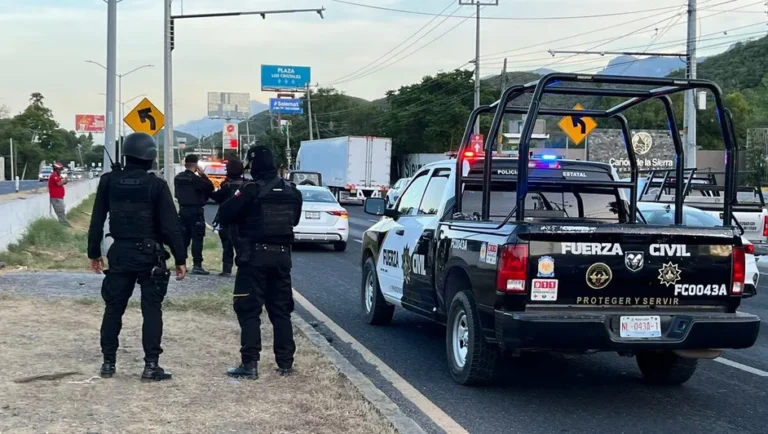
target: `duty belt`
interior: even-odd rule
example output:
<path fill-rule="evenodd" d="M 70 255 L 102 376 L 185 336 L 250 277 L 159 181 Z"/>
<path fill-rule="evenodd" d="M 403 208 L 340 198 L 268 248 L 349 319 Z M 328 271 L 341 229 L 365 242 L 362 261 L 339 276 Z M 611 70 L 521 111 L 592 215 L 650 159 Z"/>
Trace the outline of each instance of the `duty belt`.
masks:
<path fill-rule="evenodd" d="M 258 243 L 253 245 L 253 251 L 262 251 L 283 252 L 290 252 L 290 246 L 286 245 L 282 245 L 264 244 Z"/>

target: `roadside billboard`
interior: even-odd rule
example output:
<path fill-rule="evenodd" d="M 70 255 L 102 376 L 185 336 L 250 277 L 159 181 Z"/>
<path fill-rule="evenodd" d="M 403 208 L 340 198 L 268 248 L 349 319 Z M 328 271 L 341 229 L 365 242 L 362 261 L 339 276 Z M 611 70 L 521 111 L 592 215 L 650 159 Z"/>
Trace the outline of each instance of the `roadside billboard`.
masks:
<path fill-rule="evenodd" d="M 250 116 L 250 93 L 213 92 L 208 92 L 208 117 L 214 118 L 233 119 L 248 119 Z"/>
<path fill-rule="evenodd" d="M 83 114 L 75 114 L 75 131 L 79 133 L 104 133 L 105 129 L 105 115 Z"/>
<path fill-rule="evenodd" d="M 311 81 L 311 68 L 306 66 L 274 65 L 261 65 L 261 85 L 262 91 L 292 91 L 297 92 L 306 91 L 307 86 Z"/>
<path fill-rule="evenodd" d="M 270 98 L 270 112 L 274 114 L 289 114 L 298 115 L 303 113 L 303 100 L 296 98 Z"/>

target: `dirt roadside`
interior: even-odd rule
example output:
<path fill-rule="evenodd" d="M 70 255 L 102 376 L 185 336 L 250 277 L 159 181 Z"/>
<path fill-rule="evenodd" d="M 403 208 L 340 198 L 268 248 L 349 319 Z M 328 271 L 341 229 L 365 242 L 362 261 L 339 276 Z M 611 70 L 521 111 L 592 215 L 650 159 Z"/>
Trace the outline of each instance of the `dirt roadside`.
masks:
<path fill-rule="evenodd" d="M 0 348 L 0 361 L 4 374 L 0 380 L 0 432 L 161 433 L 395 433 L 394 429 L 327 360 L 297 331 L 296 373 L 289 377 L 280 377 L 273 370 L 271 326 L 262 327 L 264 345 L 259 379 L 255 381 L 229 379 L 223 373 L 228 365 L 238 360 L 238 327 L 235 318 L 189 311 L 165 311 L 164 355 L 160 361 L 175 374 L 171 382 L 148 384 L 139 382 L 143 354 L 141 347 L 141 314 L 135 307 L 129 307 L 124 319 L 117 375 L 110 380 L 96 377 L 100 359 L 98 338 L 102 303 L 61 300 L 48 301 L 0 293 Z M 38 375 L 77 372 L 56 380 L 41 379 L 20 383 L 14 381 Z"/>

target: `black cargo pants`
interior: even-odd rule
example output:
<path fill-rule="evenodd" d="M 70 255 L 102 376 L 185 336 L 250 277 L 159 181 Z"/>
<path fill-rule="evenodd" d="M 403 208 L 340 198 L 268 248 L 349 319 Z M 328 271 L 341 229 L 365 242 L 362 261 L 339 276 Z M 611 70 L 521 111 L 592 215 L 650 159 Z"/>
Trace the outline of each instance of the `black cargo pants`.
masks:
<path fill-rule="evenodd" d="M 142 341 L 146 362 L 157 361 L 162 351 L 161 344 L 163 329 L 162 304 L 167 292 L 168 281 L 159 282 L 151 277 L 152 268 L 157 264 L 156 255 L 143 252 L 136 242 L 115 240 L 108 253 L 109 268 L 105 273 L 101 291 L 105 304 L 105 309 L 101 329 L 101 347 L 105 360 L 114 362 L 119 344 L 119 336 L 122 326 L 122 318 L 137 282 L 141 289 L 141 309 L 143 317 Z"/>
<path fill-rule="evenodd" d="M 261 345 L 260 320 L 262 309 L 265 305 L 267 313 L 274 330 L 274 351 L 277 364 L 279 368 L 289 368 L 293 366 L 295 349 L 291 319 L 291 314 L 294 309 L 291 280 L 291 259 L 290 246 L 268 246 L 265 250 L 262 246 L 256 245 L 250 255 L 249 261 L 241 261 L 239 257 L 234 292 L 234 307 L 241 329 L 241 357 L 243 363 L 260 360 Z"/>
<path fill-rule="evenodd" d="M 181 206 L 179 212 L 179 220 L 182 230 L 183 241 L 186 249 L 189 249 L 190 243 L 192 247 L 191 252 L 194 265 L 200 266 L 203 261 L 203 243 L 206 227 L 203 207 Z"/>
<path fill-rule="evenodd" d="M 231 228 L 224 226 L 219 229 L 219 236 L 221 241 L 223 253 L 223 257 L 222 262 L 225 270 L 231 270 L 234 263 L 235 255 L 235 246 L 233 238 Z"/>

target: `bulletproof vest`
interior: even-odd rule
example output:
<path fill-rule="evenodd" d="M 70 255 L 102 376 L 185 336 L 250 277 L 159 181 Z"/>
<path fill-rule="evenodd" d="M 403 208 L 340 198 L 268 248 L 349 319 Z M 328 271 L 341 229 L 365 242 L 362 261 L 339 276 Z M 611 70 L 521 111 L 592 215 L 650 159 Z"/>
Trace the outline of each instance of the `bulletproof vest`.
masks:
<path fill-rule="evenodd" d="M 189 207 L 200 207 L 204 206 L 206 202 L 206 198 L 204 193 L 194 188 L 194 184 L 196 175 L 190 172 L 185 171 L 175 177 L 174 181 L 175 183 L 176 197 L 180 206 Z"/>
<path fill-rule="evenodd" d="M 113 239 L 152 239 L 156 238 L 155 231 L 154 207 L 151 189 L 152 175 L 143 170 L 130 169 L 114 171 L 110 174 L 109 191 L 108 195 L 110 215 L 109 221 L 110 233 Z"/>
<path fill-rule="evenodd" d="M 256 243 L 262 243 L 287 244 L 293 242 L 293 222 L 295 218 L 297 200 L 289 183 L 277 177 L 277 182 L 269 181 L 256 181 L 260 192 L 250 205 L 244 224 L 241 228 L 241 235 Z"/>

